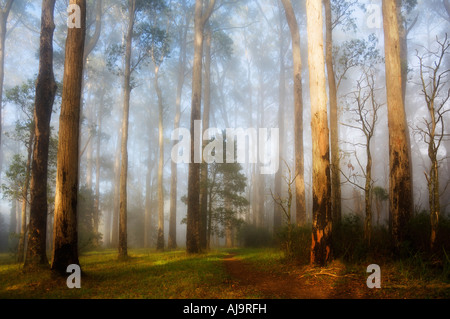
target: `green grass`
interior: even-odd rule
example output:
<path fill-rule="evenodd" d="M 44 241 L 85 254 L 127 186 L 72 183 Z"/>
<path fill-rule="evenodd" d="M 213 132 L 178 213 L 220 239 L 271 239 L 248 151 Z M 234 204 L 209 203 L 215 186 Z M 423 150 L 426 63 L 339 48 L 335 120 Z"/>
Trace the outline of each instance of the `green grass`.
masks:
<path fill-rule="evenodd" d="M 134 250 L 130 252 L 131 259 L 124 261 L 117 261 L 117 251 L 91 252 L 80 257 L 80 262 L 82 269 L 81 289 L 68 289 L 66 285 L 66 278 L 62 278 L 53 274 L 48 270 L 42 270 L 35 273 L 24 272 L 21 265 L 13 262 L 5 256 L 0 256 L 0 298 L 48 298 L 52 299 L 61 298 L 134 298 L 164 299 L 205 298 L 243 298 L 227 284 L 229 280 L 222 262 L 223 257 L 227 255 L 227 251 L 215 251 L 199 256 L 191 256 L 180 250 L 160 253 L 146 250 Z"/>

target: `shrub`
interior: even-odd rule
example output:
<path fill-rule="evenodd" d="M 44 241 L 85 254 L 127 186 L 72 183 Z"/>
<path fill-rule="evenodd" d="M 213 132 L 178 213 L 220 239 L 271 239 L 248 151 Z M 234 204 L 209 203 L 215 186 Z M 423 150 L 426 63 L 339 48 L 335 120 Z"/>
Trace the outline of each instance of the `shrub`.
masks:
<path fill-rule="evenodd" d="M 291 233 L 289 239 L 289 227 L 287 226 L 280 228 L 276 235 L 276 243 L 285 254 L 285 258 L 298 261 L 301 263 L 309 263 L 310 256 L 311 240 L 311 225 L 299 226 L 291 225 Z"/>
<path fill-rule="evenodd" d="M 237 235 L 238 240 L 241 246 L 249 248 L 266 247 L 273 245 L 273 238 L 269 231 L 265 228 L 261 228 L 245 223 L 239 227 Z"/>

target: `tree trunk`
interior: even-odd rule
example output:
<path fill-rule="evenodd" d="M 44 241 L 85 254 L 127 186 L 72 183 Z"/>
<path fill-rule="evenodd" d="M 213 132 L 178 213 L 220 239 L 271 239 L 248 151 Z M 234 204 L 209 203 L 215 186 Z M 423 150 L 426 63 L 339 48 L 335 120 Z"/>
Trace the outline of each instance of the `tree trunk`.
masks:
<path fill-rule="evenodd" d="M 104 92 L 101 92 L 100 101 L 99 107 L 97 115 L 97 129 L 96 162 L 96 166 L 95 170 L 96 182 L 94 208 L 93 224 L 94 228 L 94 233 L 96 236 L 95 242 L 95 246 L 99 246 L 99 235 L 100 213 L 100 186 L 101 162 L 100 164 L 101 156 L 101 144 L 102 124 L 104 96 Z"/>
<path fill-rule="evenodd" d="M 186 248 L 188 253 L 198 253 L 201 251 L 200 242 L 200 205 L 199 201 L 200 185 L 200 163 L 196 163 L 195 152 L 195 148 L 197 145 L 194 127 L 195 127 L 195 121 L 200 120 L 201 116 L 202 71 L 203 41 L 203 34 L 204 26 L 212 12 L 215 4 L 215 0 L 210 0 L 209 6 L 206 12 L 203 14 L 203 1 L 196 0 L 194 24 L 195 25 L 194 38 L 194 55 L 192 85 L 191 116 L 190 122 L 191 144 L 191 153 L 188 177 L 188 193 L 187 216 Z"/>
<path fill-rule="evenodd" d="M 181 100 L 184 82 L 185 80 L 186 58 L 187 35 L 188 27 L 188 23 L 186 19 L 183 29 L 181 37 L 180 53 L 178 67 L 177 91 L 176 102 L 176 107 L 174 123 L 174 130 L 179 129 L 181 114 Z M 171 163 L 171 175 L 170 198 L 170 207 L 169 226 L 168 249 L 176 249 L 177 247 L 176 233 L 177 223 L 177 165 L 173 160 Z M 175 140 L 173 144 L 174 146 L 177 142 Z"/>
<path fill-rule="evenodd" d="M 411 182 L 412 181 L 410 164 L 406 117 L 403 98 L 402 97 L 402 77 L 400 55 L 400 45 L 397 16 L 397 8 L 395 0 L 383 0 L 383 15 L 385 39 L 386 80 L 388 113 L 389 135 L 390 171 L 389 186 L 390 184 L 389 198 L 390 210 L 392 218 L 392 234 L 395 248 L 399 248 L 400 243 L 405 239 L 405 235 L 406 227 L 412 213 L 413 205 Z"/>
<path fill-rule="evenodd" d="M 366 149 L 367 154 L 366 175 L 366 179 L 364 191 L 365 195 L 365 239 L 370 247 L 371 242 L 372 232 L 372 178 L 372 157 L 370 149 L 370 141 L 368 139 Z"/>
<path fill-rule="evenodd" d="M 147 168 L 146 185 L 145 211 L 144 214 L 144 247 L 149 249 L 150 245 L 151 231 L 150 232 L 151 220 L 151 209 L 152 211 L 151 202 L 151 197 L 152 187 L 151 183 L 152 179 L 152 172 L 154 161 L 152 158 L 150 151 L 149 156 Z M 151 148 L 149 146 L 149 151 Z"/>
<path fill-rule="evenodd" d="M 205 29 L 205 59 L 204 100 L 203 113 L 202 136 L 202 142 L 204 132 L 209 128 L 210 124 L 211 91 L 211 45 L 212 35 L 210 26 L 208 22 Z M 208 164 L 203 160 L 201 167 L 201 177 L 200 200 L 201 217 L 200 238 L 200 243 L 201 249 L 207 249 L 207 221 L 208 207 L 207 209 L 208 201 Z M 204 150 L 204 144 L 201 149 Z"/>
<path fill-rule="evenodd" d="M 124 93 L 124 100 L 122 124 L 121 155 L 120 187 L 119 216 L 119 240 L 118 255 L 119 259 L 125 259 L 128 257 L 127 248 L 127 184 L 128 162 L 128 153 L 127 149 L 128 141 L 129 112 L 130 106 L 131 84 L 131 64 L 132 42 L 133 32 L 135 20 L 135 16 L 136 0 L 129 0 L 129 16 L 128 27 L 126 37 L 125 65 L 124 74 L 124 85 L 123 89 Z"/>
<path fill-rule="evenodd" d="M 27 211 L 28 197 L 30 181 L 31 167 L 31 163 L 33 151 L 33 147 L 35 132 L 33 127 L 30 132 L 30 134 L 27 146 L 27 160 L 26 165 L 25 178 L 22 190 L 22 204 L 21 221 L 22 219 L 21 226 L 21 230 L 18 248 L 18 262 L 23 264 L 25 255 L 25 241 L 27 230 Z"/>
<path fill-rule="evenodd" d="M 119 132 L 117 141 L 117 145 L 115 158 L 114 171 L 114 197 L 113 201 L 114 201 L 113 207 L 112 218 L 111 244 L 112 247 L 118 247 L 119 241 L 119 214 L 120 192 L 120 173 L 121 169 L 120 165 L 121 157 L 121 141 L 120 136 L 121 138 L 121 132 Z"/>
<path fill-rule="evenodd" d="M 284 155 L 284 134 L 285 100 L 286 83 L 285 72 L 285 54 L 283 29 L 281 9 L 280 7 L 279 18 L 279 69 L 279 96 L 278 123 L 280 140 L 279 141 L 279 163 L 283 163 L 282 162 Z M 274 232 L 282 226 L 282 212 L 280 206 L 275 204 L 274 207 L 273 224 L 273 228 Z M 283 171 L 280 166 L 275 175 L 275 192 L 276 196 L 282 197 L 282 179 Z"/>
<path fill-rule="evenodd" d="M 14 0 L 8 0 L 5 5 L 0 11 L 0 106 L 4 105 L 3 104 L 3 96 L 4 74 L 4 63 L 6 54 L 5 49 L 5 44 L 7 29 L 7 23 L 9 14 Z M 2 113 L 2 108 L 0 108 L 0 185 L 1 183 L 1 174 L 3 166 L 2 138 L 2 126 L 3 122 Z"/>
<path fill-rule="evenodd" d="M 327 112 L 327 102 L 323 37 L 323 25 L 322 4 L 322 0 L 307 0 L 306 4 L 307 12 L 308 53 L 310 84 L 311 108 L 312 122 L 311 126 L 313 146 L 313 214 L 311 258 L 311 263 L 315 265 L 322 266 L 326 265 L 332 259 L 331 244 L 332 227 L 331 206 L 330 153 L 329 146 L 329 136 Z"/>
<path fill-rule="evenodd" d="M 157 250 L 163 251 L 165 245 L 164 241 L 164 192 L 163 179 L 164 157 L 164 146 L 163 123 L 163 107 L 162 94 L 161 90 L 159 86 L 158 78 L 158 74 L 159 68 L 157 67 L 155 71 L 155 87 L 157 94 L 158 99 L 159 119 L 159 154 L 158 177 L 158 220 L 157 243 Z"/>
<path fill-rule="evenodd" d="M 303 131 L 303 113 L 302 80 L 302 65 L 299 27 L 295 15 L 292 5 L 290 0 L 282 0 L 291 34 L 292 40 L 292 45 L 294 72 L 294 122 L 295 144 L 295 173 L 296 179 L 295 183 L 296 195 L 296 222 L 298 226 L 304 225 L 306 221 L 305 192 L 304 175 Z"/>
<path fill-rule="evenodd" d="M 42 4 L 41 30 L 40 41 L 40 53 L 39 72 L 36 84 L 35 109 L 34 111 L 35 135 L 30 186 L 30 217 L 25 266 L 44 265 L 48 266 L 48 259 L 46 253 L 46 245 L 48 202 L 47 198 L 48 158 L 50 134 L 50 123 L 52 112 L 52 108 L 57 88 L 53 71 L 53 36 L 55 27 L 54 20 L 54 14 L 55 0 L 44 0 Z"/>
<path fill-rule="evenodd" d="M 54 238 L 52 269 L 65 274 L 68 264 L 78 264 L 77 200 L 78 192 L 78 163 L 79 141 L 79 132 L 83 67 L 83 57 L 86 28 L 86 0 L 71 0 L 70 3 L 78 5 L 81 10 L 81 28 L 74 28 L 68 29 L 66 48 L 61 111 L 60 120 L 57 165 L 57 172 L 55 205 Z"/>
<path fill-rule="evenodd" d="M 331 189 L 332 193 L 332 218 L 335 225 L 340 223 L 341 217 L 341 203 L 340 170 L 339 139 L 339 135 L 338 120 L 339 122 L 337 91 L 333 61 L 333 46 L 332 13 L 330 0 L 324 0 L 326 19 L 325 17 L 326 25 L 326 62 L 328 82 L 330 103 L 330 131 L 331 153 L 331 181 L 332 185 Z"/>

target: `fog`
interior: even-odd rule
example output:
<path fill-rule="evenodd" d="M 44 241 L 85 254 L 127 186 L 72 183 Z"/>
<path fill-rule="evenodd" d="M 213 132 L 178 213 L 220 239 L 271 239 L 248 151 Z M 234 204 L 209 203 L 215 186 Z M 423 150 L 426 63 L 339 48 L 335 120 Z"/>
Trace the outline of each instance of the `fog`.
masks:
<path fill-rule="evenodd" d="M 190 130 L 194 44 L 194 1 L 165 1 L 167 9 L 153 16 L 137 13 L 131 63 L 134 68 L 132 73 L 128 139 L 128 174 L 127 181 L 128 247 L 156 247 L 158 223 L 158 163 L 160 156 L 159 133 L 159 105 L 162 101 L 164 234 L 166 247 L 169 240 L 172 166 L 174 145 L 182 140 L 172 138 L 177 110 L 177 90 L 180 68 L 183 74 L 180 98 L 180 128 Z M 222 131 L 228 129 L 268 129 L 279 128 L 279 144 L 274 144 L 261 151 L 271 160 L 279 162 L 280 177 L 295 167 L 292 39 L 281 2 L 274 0 L 244 1 L 219 1 L 209 21 L 212 34 L 211 48 L 210 107 L 209 127 Z M 124 98 L 123 82 L 125 37 L 128 24 L 126 1 L 111 0 L 103 2 L 101 10 L 101 31 L 95 46 L 86 59 L 83 82 L 79 156 L 79 192 L 78 205 L 80 249 L 117 248 L 117 222 L 119 171 Z M 365 215 L 363 186 L 367 161 L 364 133 L 357 128 L 360 123 L 355 116 L 355 93 L 361 83 L 362 93 L 367 92 L 362 72 L 371 66 L 375 100 L 379 105 L 371 143 L 372 165 L 372 187 L 379 187 L 389 192 L 389 134 L 386 95 L 383 24 L 381 13 L 381 1 L 357 1 L 340 19 L 333 30 L 335 75 L 339 81 L 338 98 L 341 199 L 343 216 L 356 215 L 363 219 Z M 38 73 L 41 2 L 36 0 L 17 0 L 9 17 L 6 44 L 2 113 L 1 180 L 2 188 L 0 230 L 3 234 L 19 234 L 21 230 L 21 196 L 7 191 L 23 180 L 14 170 L 14 156 L 19 153 L 26 161 L 27 147 L 23 140 L 13 137 L 17 124 L 25 125 L 28 116 L 11 94 L 12 90 L 30 81 L 35 82 Z M 428 187 L 425 172 L 429 171 L 428 145 L 421 134 L 423 119 L 429 116 L 422 90 L 418 57 L 438 48 L 437 40 L 444 41 L 450 22 L 442 1 L 417 1 L 410 11 L 404 11 L 408 33 L 408 71 L 405 106 L 409 131 L 412 163 L 414 212 L 429 211 Z M 255 145 L 247 141 L 245 159 L 238 170 L 246 177 L 244 188 L 235 193 L 249 202 L 237 209 L 235 219 L 250 225 L 256 225 L 257 213 L 262 219 L 257 225 L 272 233 L 274 229 L 274 198 L 276 173 L 260 174 L 261 162 L 251 163 L 249 153 Z M 307 223 L 312 221 L 312 153 L 311 118 L 305 1 L 293 1 L 300 30 L 302 63 L 304 172 Z M 442 123 L 445 135 L 438 151 L 441 213 L 450 216 L 450 159 L 449 116 L 445 113 Z M 178 247 L 185 247 L 189 164 L 178 162 L 176 190 L 176 239 Z M 67 33 L 68 1 L 57 1 L 55 10 L 54 67 L 56 81 L 62 86 L 65 43 Z M 142 23 L 148 22 L 166 36 L 153 42 L 160 64 L 157 69 L 137 31 Z M 48 248 L 52 245 L 51 238 L 54 208 L 55 175 L 49 177 Z M 388 200 L 381 201 L 379 213 L 373 200 L 373 223 L 387 225 L 389 218 Z M 211 235 L 211 246 L 227 246 L 225 231 L 218 217 Z M 88 1 L 87 42 L 95 37 L 96 1 Z M 58 137 L 61 96 L 56 96 L 51 120 L 52 136 Z M 97 234 L 90 226 L 97 206 L 100 214 Z M 450 82 L 444 77 L 438 100 L 444 100 Z M 361 52 L 348 44 L 353 40 L 366 41 Z M 288 193 L 287 185 L 282 179 L 279 196 L 285 198 Z M 441 72 L 450 68 L 448 51 L 442 62 Z M 14 244 L 11 238 L 0 249 L 13 252 Z M 352 53 L 359 53 L 347 70 L 345 63 Z M 424 62 L 432 66 L 437 57 L 426 56 Z M 186 58 L 181 60 L 183 40 L 186 44 Z M 158 97 L 155 76 L 161 88 L 161 102 Z M 295 200 L 293 200 L 291 220 L 295 222 Z M 215 204 L 218 215 L 222 204 L 219 198 Z M 203 90 L 207 80 L 203 69 Z M 365 116 L 371 117 L 371 104 Z M 448 99 L 443 109 L 450 108 Z M 331 1 L 337 5 L 346 1 Z"/>

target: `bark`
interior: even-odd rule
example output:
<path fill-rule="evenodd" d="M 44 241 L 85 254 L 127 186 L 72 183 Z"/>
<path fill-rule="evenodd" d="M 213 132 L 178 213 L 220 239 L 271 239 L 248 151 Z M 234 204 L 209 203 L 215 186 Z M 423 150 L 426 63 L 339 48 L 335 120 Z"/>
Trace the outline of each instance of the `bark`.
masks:
<path fill-rule="evenodd" d="M 396 0 L 397 6 L 397 17 L 399 33 L 400 49 L 401 76 L 402 78 L 402 97 L 405 109 L 407 108 L 407 102 L 406 97 L 408 77 L 408 42 L 407 38 L 410 31 L 413 28 L 417 21 L 417 18 L 408 26 L 405 18 L 402 13 L 402 2 L 405 0 Z M 408 145 L 411 145 L 410 139 L 409 128 L 410 127 L 406 126 L 406 134 Z M 412 162 L 411 148 L 408 148 L 409 163 L 413 163 Z M 413 192 L 414 186 L 412 178 L 411 181 L 411 192 Z M 410 175 L 413 176 L 412 169 L 412 164 L 410 167 Z M 413 193 L 411 195 L 413 198 Z"/>
<path fill-rule="evenodd" d="M 211 37 L 212 37 L 210 25 L 208 23 L 205 29 L 205 68 L 204 77 L 205 75 L 204 84 L 204 100 L 202 130 L 202 136 L 209 127 L 210 125 L 211 89 Z M 208 164 L 203 161 L 201 168 L 201 177 L 200 200 L 201 217 L 200 219 L 201 223 L 200 232 L 200 243 L 201 249 L 207 249 L 207 221 L 208 207 L 207 209 L 208 201 Z M 202 151 L 204 146 L 203 144 Z"/>
<path fill-rule="evenodd" d="M 121 160 L 121 131 L 119 135 L 118 134 L 116 153 L 115 157 L 114 172 L 114 200 L 112 216 L 112 221 L 111 242 L 111 246 L 118 247 L 119 239 L 119 214 L 120 192 L 120 176 L 121 166 L 120 168 Z"/>
<path fill-rule="evenodd" d="M 332 13 L 330 0 L 324 0 L 325 7 L 326 35 L 326 63 L 329 92 L 330 106 L 330 133 L 331 155 L 331 181 L 332 185 L 331 189 L 332 203 L 332 218 L 335 225 L 339 223 L 341 219 L 341 197 L 340 166 L 339 143 L 339 135 L 338 120 L 339 122 L 338 107 L 337 90 L 334 67 L 333 64 L 333 40 Z"/>
<path fill-rule="evenodd" d="M 97 116 L 97 128 L 96 163 L 95 174 L 96 178 L 95 185 L 95 190 L 94 211 L 93 222 L 94 234 L 96 235 L 95 244 L 96 246 L 100 244 L 99 241 L 99 237 L 100 211 L 100 184 L 101 176 L 100 178 L 101 170 L 101 146 L 102 122 L 103 114 L 104 92 L 101 92 L 99 108 Z"/>
<path fill-rule="evenodd" d="M 294 69 L 294 122 L 295 144 L 295 183 L 296 195 L 295 199 L 296 203 L 296 222 L 299 227 L 306 223 L 306 210 L 305 195 L 304 172 L 303 134 L 303 118 L 302 75 L 302 65 L 299 28 L 292 5 L 290 0 L 282 0 L 291 34 L 292 40 L 293 65 Z"/>
<path fill-rule="evenodd" d="M 25 266 L 32 266 L 40 264 L 48 266 L 48 262 L 46 251 L 47 217 L 48 211 L 47 189 L 48 167 L 48 158 L 50 135 L 50 123 L 52 112 L 52 108 L 57 88 L 53 71 L 53 36 L 55 27 L 54 20 L 54 14 L 55 0 L 43 0 L 42 7 L 40 45 L 39 72 L 36 84 L 34 119 L 35 127 L 35 135 L 33 156 L 32 161 L 30 189 L 30 217 Z"/>
<path fill-rule="evenodd" d="M 152 172 L 154 161 L 149 151 L 149 156 L 147 168 L 146 185 L 145 211 L 144 214 L 144 247 L 146 248 L 150 247 L 151 230 L 150 230 L 152 209 L 151 206 L 151 193 L 152 191 L 151 186 L 152 176 Z M 151 147 L 148 148 L 151 149 Z"/>
<path fill-rule="evenodd" d="M 25 255 L 25 241 L 27 230 L 27 211 L 28 197 L 30 181 L 31 168 L 31 164 L 33 149 L 33 145 L 35 133 L 33 128 L 30 132 L 29 139 L 27 145 L 27 160 L 26 165 L 25 178 L 22 190 L 22 202 L 21 221 L 22 219 L 21 226 L 21 230 L 19 242 L 18 247 L 18 262 L 23 264 Z"/>
<path fill-rule="evenodd" d="M 77 4 L 81 10 L 81 28 L 72 28 L 68 30 L 66 45 L 62 100 L 59 131 L 59 138 L 57 164 L 54 229 L 54 240 L 52 269 L 65 274 L 68 264 L 79 264 L 78 257 L 77 203 L 78 187 L 78 168 L 79 134 L 83 69 L 83 57 L 86 29 L 86 0 L 71 0 L 70 4 Z"/>
<path fill-rule="evenodd" d="M 189 167 L 188 180 L 187 230 L 186 235 L 186 248 L 188 253 L 197 253 L 201 252 L 200 241 L 200 205 L 199 201 L 200 185 L 200 163 L 195 163 L 195 155 L 194 157 L 195 143 L 194 124 L 196 120 L 200 120 L 201 116 L 202 71 L 203 41 L 203 36 L 204 26 L 211 14 L 215 4 L 215 0 L 211 0 L 205 13 L 203 13 L 203 4 L 201 0 L 196 0 L 195 8 L 194 29 L 194 55 L 192 85 L 191 116 L 190 122 L 191 144 L 191 155 Z"/>
<path fill-rule="evenodd" d="M 307 0 L 306 4 L 307 12 L 308 52 L 308 62 L 309 66 L 312 125 L 313 157 L 313 205 L 311 263 L 322 267 L 332 260 L 331 243 L 332 228 L 331 209 L 331 190 L 330 165 L 329 134 L 327 112 L 327 104 L 324 51 L 323 36 L 323 25 L 322 4 L 322 0 Z"/>
<path fill-rule="evenodd" d="M 164 250 L 165 243 L 164 242 L 164 198 L 163 179 L 164 157 L 164 146 L 163 123 L 163 108 L 162 93 L 159 84 L 158 78 L 158 74 L 159 68 L 157 67 L 155 71 L 155 87 L 157 94 L 158 99 L 159 119 L 159 154 L 158 177 L 158 220 L 157 243 L 157 249 L 161 251 Z"/>
<path fill-rule="evenodd" d="M 280 139 L 279 142 L 279 163 L 282 163 L 282 159 L 284 155 L 284 137 L 285 97 L 286 82 L 285 73 L 285 54 L 283 30 L 281 12 L 280 8 L 279 17 L 280 22 L 279 25 L 279 68 L 280 66 L 279 75 L 279 96 L 278 123 Z M 282 214 L 281 209 L 278 205 L 274 205 L 273 226 L 273 230 L 275 231 L 282 226 Z M 282 178 L 283 170 L 280 168 L 275 175 L 275 192 L 276 196 L 281 196 L 282 188 Z"/>
<path fill-rule="evenodd" d="M 8 0 L 5 5 L 0 11 L 0 106 L 2 106 L 3 96 L 4 74 L 4 63 L 6 54 L 5 49 L 5 43 L 7 31 L 7 23 L 10 11 L 14 0 Z M 1 180 L 1 175 L 3 164 L 2 139 L 2 125 L 3 121 L 2 114 L 2 110 L 0 107 L 0 182 Z"/>
<path fill-rule="evenodd" d="M 412 189 L 411 180 L 412 180 L 409 154 L 408 131 L 404 103 L 402 96 L 402 79 L 400 53 L 400 43 L 397 16 L 397 8 L 395 0 L 383 0 L 383 14 L 385 41 L 385 57 L 388 114 L 389 136 L 390 172 L 389 183 L 390 187 L 389 196 L 390 211 L 392 218 L 392 234 L 394 242 L 394 246 L 398 249 L 400 244 L 405 238 L 406 227 L 412 213 L 413 206 Z"/>
<path fill-rule="evenodd" d="M 128 257 L 127 248 L 127 184 L 128 162 L 128 153 L 127 149 L 128 141 L 129 112 L 130 106 L 131 84 L 131 63 L 132 41 L 135 18 L 136 0 L 129 0 L 129 16 L 128 27 L 126 37 L 126 41 L 125 62 L 123 92 L 124 97 L 123 106 L 122 131 L 121 146 L 121 158 L 119 208 L 119 241 L 118 254 L 120 259 L 125 259 Z"/>
<path fill-rule="evenodd" d="M 372 189 L 372 157 L 370 147 L 370 141 L 368 139 L 366 149 L 367 154 L 366 175 L 366 180 L 364 189 L 365 199 L 365 239 L 370 247 L 371 242 L 372 232 L 372 195 L 371 197 Z"/>
<path fill-rule="evenodd" d="M 180 125 L 181 111 L 181 100 L 184 82 L 185 81 L 186 57 L 187 35 L 188 27 L 188 23 L 186 19 L 181 38 L 180 53 L 178 65 L 177 93 L 176 100 L 176 107 L 174 123 L 174 130 L 178 129 Z M 169 227 L 168 248 L 173 249 L 177 248 L 176 232 L 177 220 L 176 212 L 177 214 L 177 165 L 173 160 L 171 163 L 171 175 L 170 198 L 170 206 Z M 177 141 L 174 141 L 172 146 L 176 145 Z"/>

